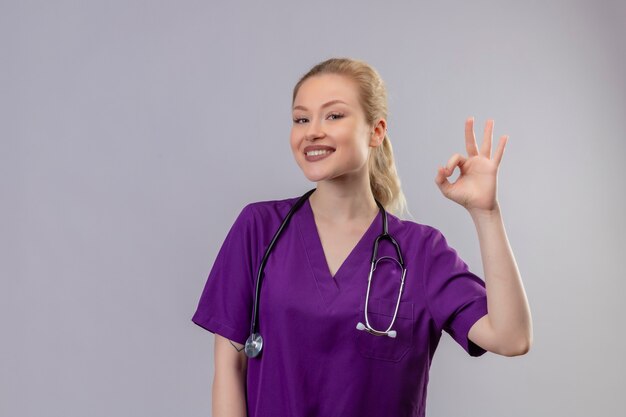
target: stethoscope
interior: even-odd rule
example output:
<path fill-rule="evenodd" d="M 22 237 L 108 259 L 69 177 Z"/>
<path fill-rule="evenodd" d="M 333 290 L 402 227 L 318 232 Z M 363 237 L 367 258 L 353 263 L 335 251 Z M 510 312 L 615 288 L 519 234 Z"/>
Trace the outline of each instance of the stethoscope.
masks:
<path fill-rule="evenodd" d="M 359 322 L 356 327 L 359 330 L 363 330 L 377 336 L 387 336 L 395 339 L 397 334 L 396 330 L 391 330 L 396 319 L 397 314 L 402 294 L 406 272 L 400 248 L 397 242 L 392 236 L 388 234 L 387 219 L 387 214 L 381 203 L 375 199 L 377 205 L 383 216 L 383 232 L 375 239 L 374 243 L 370 269 L 364 310 L 365 316 L 365 324 Z M 402 275 L 400 287 L 393 317 L 390 324 L 386 330 L 382 331 L 374 329 L 370 324 L 368 316 L 368 306 L 370 290 L 373 272 L 376 268 L 378 261 L 386 258 L 391 259 L 398 263 L 402 271 Z M 261 285 L 265 264 L 274 245 L 278 237 L 294 213 L 316 189 L 316 188 L 310 190 L 300 197 L 298 201 L 293 205 L 273 237 L 265 252 L 260 265 L 257 276 L 250 335 L 246 341 L 244 350 L 246 355 L 251 358 L 257 357 L 261 351 L 263 346 L 263 338 L 258 332 L 258 305 Z M 395 246 L 398 257 L 398 260 L 392 257 L 386 256 L 376 259 L 378 251 L 378 244 L 380 239 L 387 239 Z"/>

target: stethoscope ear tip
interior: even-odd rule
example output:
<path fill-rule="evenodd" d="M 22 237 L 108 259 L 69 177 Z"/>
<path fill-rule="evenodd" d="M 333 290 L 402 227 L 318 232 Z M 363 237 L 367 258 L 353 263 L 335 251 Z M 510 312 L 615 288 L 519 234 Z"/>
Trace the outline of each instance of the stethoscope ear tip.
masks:
<path fill-rule="evenodd" d="M 385 335 L 392 338 L 396 338 L 397 334 L 397 330 L 390 330 L 386 332 L 383 332 L 373 333 L 380 336 Z M 358 322 L 356 326 L 357 330 L 367 330 L 366 326 L 361 322 Z M 371 334 L 373 332 L 371 330 L 370 332 Z"/>

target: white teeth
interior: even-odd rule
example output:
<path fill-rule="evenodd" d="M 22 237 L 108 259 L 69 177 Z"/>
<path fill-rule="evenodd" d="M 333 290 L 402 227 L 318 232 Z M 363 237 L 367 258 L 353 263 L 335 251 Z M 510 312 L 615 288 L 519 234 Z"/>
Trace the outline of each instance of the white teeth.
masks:
<path fill-rule="evenodd" d="M 306 153 L 307 156 L 313 156 L 320 155 L 332 152 L 333 151 L 327 150 L 314 150 L 316 151 L 311 151 Z"/>

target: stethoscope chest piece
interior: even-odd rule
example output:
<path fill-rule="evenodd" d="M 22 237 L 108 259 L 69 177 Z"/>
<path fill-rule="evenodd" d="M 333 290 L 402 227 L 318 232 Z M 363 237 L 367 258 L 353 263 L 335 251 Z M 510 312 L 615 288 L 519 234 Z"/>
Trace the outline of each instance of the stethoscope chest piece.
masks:
<path fill-rule="evenodd" d="M 246 355 L 251 358 L 258 356 L 262 349 L 263 345 L 263 341 L 262 336 L 258 333 L 252 333 L 248 338 L 245 344 L 244 350 Z"/>

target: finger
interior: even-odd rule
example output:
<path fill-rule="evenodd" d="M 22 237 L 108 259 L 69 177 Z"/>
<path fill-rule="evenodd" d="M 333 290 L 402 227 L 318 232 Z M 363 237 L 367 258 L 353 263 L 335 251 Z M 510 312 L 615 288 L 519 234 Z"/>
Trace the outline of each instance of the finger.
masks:
<path fill-rule="evenodd" d="M 450 176 L 454 170 L 455 166 L 459 166 L 463 164 L 467 159 L 466 157 L 458 153 L 455 153 L 450 157 L 448 161 L 444 167 L 444 172 L 448 175 L 446 176 Z"/>
<path fill-rule="evenodd" d="M 435 179 L 435 182 L 445 196 L 451 184 L 450 183 L 447 179 L 447 176 L 445 171 L 445 167 L 439 166 L 437 175 Z"/>
<path fill-rule="evenodd" d="M 466 150 L 469 157 L 473 156 L 478 155 L 478 150 L 475 138 L 473 127 L 474 122 L 474 118 L 473 116 L 466 119 L 465 128 L 465 136 Z"/>
<path fill-rule="evenodd" d="M 485 124 L 485 128 L 483 141 L 481 145 L 481 154 L 487 158 L 491 159 L 492 137 L 493 127 L 495 122 L 493 119 L 489 119 Z"/>
<path fill-rule="evenodd" d="M 503 155 L 506 144 L 508 140 L 508 135 L 503 135 L 500 139 L 496 150 L 493 159 L 496 164 L 498 167 L 500 163 Z"/>

